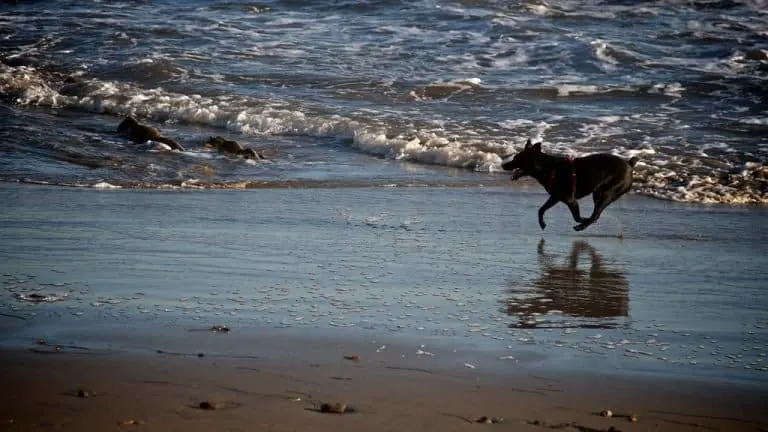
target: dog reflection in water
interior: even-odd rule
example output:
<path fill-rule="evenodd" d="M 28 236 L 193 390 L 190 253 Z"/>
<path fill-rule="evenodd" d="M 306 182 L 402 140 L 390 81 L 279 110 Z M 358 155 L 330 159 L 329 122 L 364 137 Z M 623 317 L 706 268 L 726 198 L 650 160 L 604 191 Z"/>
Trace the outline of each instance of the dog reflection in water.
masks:
<path fill-rule="evenodd" d="M 612 318 L 629 316 L 629 284 L 622 272 L 605 265 L 598 251 L 584 240 L 574 241 L 569 255 L 563 265 L 556 265 L 554 256 L 545 252 L 545 243 L 543 239 L 539 243 L 537 249 L 538 260 L 541 268 L 541 275 L 533 281 L 530 287 L 521 287 L 516 283 L 510 282 L 510 297 L 507 301 L 506 309 L 508 314 L 518 316 L 520 322 L 510 324 L 511 327 L 525 328 L 548 327 L 567 327 L 564 322 L 568 316 L 588 319 L 579 321 L 576 326 L 601 328 L 617 326 Z M 579 268 L 580 258 L 583 254 L 589 258 L 589 267 L 584 269 Z M 554 322 L 547 314 L 556 311 L 567 317 L 558 317 Z"/>

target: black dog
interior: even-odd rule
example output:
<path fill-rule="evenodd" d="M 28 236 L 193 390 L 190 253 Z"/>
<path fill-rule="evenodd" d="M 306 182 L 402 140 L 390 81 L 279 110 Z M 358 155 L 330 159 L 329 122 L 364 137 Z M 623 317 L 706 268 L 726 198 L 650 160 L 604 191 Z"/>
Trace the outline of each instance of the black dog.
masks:
<path fill-rule="evenodd" d="M 541 150 L 541 143 L 532 145 L 529 139 L 524 150 L 516 154 L 513 159 L 502 164 L 504 170 L 513 171 L 512 180 L 528 175 L 537 180 L 550 195 L 549 199 L 543 204 L 538 213 L 539 225 L 543 230 L 546 226 L 543 216 L 545 212 L 558 202 L 564 202 L 569 208 L 575 221 L 580 223 L 573 228 L 578 232 L 596 222 L 604 209 L 631 189 L 633 178 L 633 168 L 639 158 L 633 157 L 628 162 L 617 156 L 609 154 L 596 154 L 578 158 L 570 158 L 544 154 Z M 589 218 L 583 219 L 580 214 L 578 200 L 591 193 L 595 204 L 593 212 Z"/>

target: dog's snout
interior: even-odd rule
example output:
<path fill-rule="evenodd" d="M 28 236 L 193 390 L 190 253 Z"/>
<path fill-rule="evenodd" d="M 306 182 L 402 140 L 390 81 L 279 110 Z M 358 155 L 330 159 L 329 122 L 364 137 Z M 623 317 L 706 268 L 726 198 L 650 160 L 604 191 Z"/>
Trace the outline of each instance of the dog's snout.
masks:
<path fill-rule="evenodd" d="M 502 169 L 508 171 L 516 168 L 515 164 L 514 163 L 514 158 L 515 154 L 508 154 L 501 157 L 502 161 L 501 166 Z"/>

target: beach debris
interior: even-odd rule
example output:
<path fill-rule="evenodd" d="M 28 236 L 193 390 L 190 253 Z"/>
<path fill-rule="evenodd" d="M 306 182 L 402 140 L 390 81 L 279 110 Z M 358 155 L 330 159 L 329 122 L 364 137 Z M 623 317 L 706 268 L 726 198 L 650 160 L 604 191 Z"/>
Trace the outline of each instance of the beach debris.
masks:
<path fill-rule="evenodd" d="M 160 143 L 166 146 L 168 150 L 175 150 L 184 151 L 183 147 L 175 141 L 162 135 L 159 130 L 153 127 L 141 124 L 131 116 L 127 116 L 120 124 L 117 129 L 118 135 L 128 139 L 136 144 L 143 144 L 149 141 Z"/>
<path fill-rule="evenodd" d="M 242 404 L 238 402 L 234 401 L 230 401 L 216 402 L 209 400 L 204 400 L 197 403 L 193 403 L 187 406 L 190 408 L 208 411 L 212 411 L 229 409 L 236 408 L 242 406 Z"/>
<path fill-rule="evenodd" d="M 609 418 L 613 417 L 613 413 L 610 409 L 606 409 L 600 412 L 600 416 L 604 417 Z"/>
<path fill-rule="evenodd" d="M 382 345 L 376 350 L 377 354 L 379 352 L 385 351 L 387 347 L 386 345 Z"/>
<path fill-rule="evenodd" d="M 203 401 L 198 405 L 199 409 L 204 410 L 216 410 L 222 408 L 222 404 L 207 401 Z"/>
<path fill-rule="evenodd" d="M 344 359 L 357 362 L 360 361 L 360 357 L 357 355 L 347 355 L 349 356 L 344 356 Z"/>
<path fill-rule="evenodd" d="M 31 348 L 30 351 L 35 353 L 42 354 L 51 354 L 60 353 L 63 351 L 63 347 L 59 345 L 52 346 L 47 344 L 43 345 L 39 348 Z"/>
<path fill-rule="evenodd" d="M 434 356 L 434 354 L 428 351 L 425 351 L 421 349 L 418 349 L 416 353 L 417 356 L 423 356 L 421 355 L 428 356 Z"/>
<path fill-rule="evenodd" d="M 320 412 L 324 413 L 345 414 L 343 413 L 354 412 L 347 404 L 343 403 L 323 403 L 320 407 Z"/>
<path fill-rule="evenodd" d="M 477 367 L 474 365 L 469 363 L 465 363 L 464 366 L 465 367 L 470 369 L 474 369 Z"/>
<path fill-rule="evenodd" d="M 222 333 L 226 333 L 230 331 L 230 328 L 226 325 L 214 325 L 209 329 L 211 332 Z"/>
<path fill-rule="evenodd" d="M 639 421 L 639 417 L 637 414 L 633 413 L 628 416 L 628 420 L 632 423 L 636 423 Z"/>
<path fill-rule="evenodd" d="M 145 421 L 133 419 L 128 420 L 119 421 L 116 423 L 120 426 L 136 426 L 143 425 Z"/>
<path fill-rule="evenodd" d="M 490 424 L 494 424 L 501 423 L 504 421 L 503 417 L 493 417 L 483 416 L 478 418 L 474 421 L 477 423 Z"/>
<path fill-rule="evenodd" d="M 96 395 L 96 393 L 95 392 L 84 389 L 78 389 L 76 393 L 76 396 L 80 398 L 89 398 Z"/>
<path fill-rule="evenodd" d="M 26 294 L 24 293 L 18 293 L 14 296 L 17 300 L 38 304 L 39 303 L 51 303 L 68 299 L 68 293 L 62 293 L 58 294 L 54 293 L 48 294 L 42 294 L 35 292 Z"/>
<path fill-rule="evenodd" d="M 545 428 L 557 430 L 577 430 L 580 432 L 622 432 L 613 426 L 610 426 L 606 429 L 599 429 L 591 427 L 576 423 L 567 423 L 549 424 L 543 421 L 534 419 L 527 421 L 528 424 Z"/>
<path fill-rule="evenodd" d="M 255 160 L 266 159 L 262 153 L 254 149 L 245 147 L 239 143 L 221 136 L 217 136 L 215 137 L 210 137 L 206 140 L 205 145 L 206 147 L 215 149 L 221 153 L 226 153 L 234 155 L 241 155 L 246 159 L 253 159 Z"/>

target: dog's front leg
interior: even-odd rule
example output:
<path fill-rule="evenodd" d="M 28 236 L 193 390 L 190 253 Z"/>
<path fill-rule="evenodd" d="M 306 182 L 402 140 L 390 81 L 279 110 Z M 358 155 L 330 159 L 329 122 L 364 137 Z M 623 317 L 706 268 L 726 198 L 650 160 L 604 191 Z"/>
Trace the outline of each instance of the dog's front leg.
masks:
<path fill-rule="evenodd" d="M 558 200 L 551 196 L 550 196 L 548 200 L 542 205 L 538 212 L 538 218 L 539 224 L 542 230 L 545 230 L 546 224 L 544 221 L 544 213 L 558 202 Z"/>

